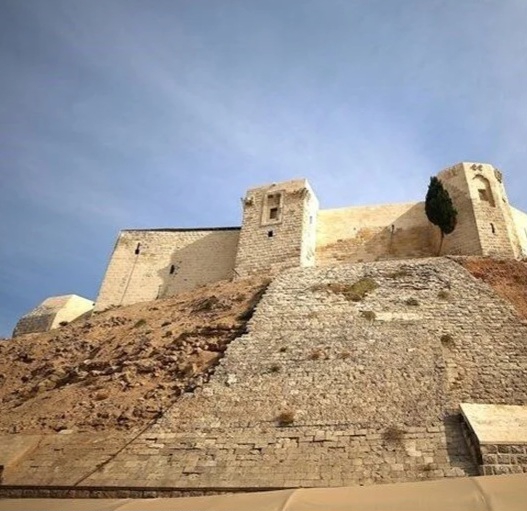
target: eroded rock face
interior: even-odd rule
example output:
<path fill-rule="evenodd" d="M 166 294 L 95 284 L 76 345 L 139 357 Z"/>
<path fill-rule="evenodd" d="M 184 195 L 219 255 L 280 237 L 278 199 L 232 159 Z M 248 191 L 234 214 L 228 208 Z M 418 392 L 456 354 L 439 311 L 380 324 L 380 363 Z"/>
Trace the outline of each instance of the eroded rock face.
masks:
<path fill-rule="evenodd" d="M 182 394 L 199 388 L 207 381 L 229 343 L 244 331 L 246 320 L 241 317 L 252 309 L 261 289 L 267 284 L 256 278 L 234 283 L 220 283 L 175 298 L 127 307 L 93 315 L 89 320 L 67 326 L 54 333 L 29 335 L 0 344 L 0 432 L 48 432 L 66 429 L 76 431 L 103 431 L 140 427 L 165 410 Z"/>

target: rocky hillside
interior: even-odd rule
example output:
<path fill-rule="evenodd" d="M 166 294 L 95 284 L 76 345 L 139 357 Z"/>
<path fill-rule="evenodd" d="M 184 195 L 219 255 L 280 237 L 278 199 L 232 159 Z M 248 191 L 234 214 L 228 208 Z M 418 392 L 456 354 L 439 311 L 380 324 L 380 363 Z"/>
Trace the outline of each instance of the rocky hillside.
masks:
<path fill-rule="evenodd" d="M 521 316 L 527 319 L 527 265 L 524 261 L 506 260 L 497 260 L 488 258 L 474 257 L 464 257 L 455 259 L 477 278 L 492 286 L 498 295 L 512 304 Z"/>
<path fill-rule="evenodd" d="M 206 286 L 174 298 L 119 308 L 93 315 L 90 319 L 73 323 L 59 330 L 43 334 L 31 334 L 0 343 L 0 433 L 41 433 L 65 430 L 85 431 L 141 428 L 156 418 L 184 393 L 198 389 L 208 379 L 229 343 L 244 332 L 246 323 L 267 285 L 263 279 L 253 278 L 230 283 L 224 282 Z"/>

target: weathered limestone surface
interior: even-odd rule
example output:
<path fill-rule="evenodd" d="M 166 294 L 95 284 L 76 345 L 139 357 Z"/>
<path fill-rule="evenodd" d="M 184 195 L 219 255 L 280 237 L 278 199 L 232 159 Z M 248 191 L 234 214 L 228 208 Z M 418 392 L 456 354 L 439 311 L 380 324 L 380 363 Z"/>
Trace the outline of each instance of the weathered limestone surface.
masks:
<path fill-rule="evenodd" d="M 317 226 L 316 265 L 336 264 L 340 262 L 364 262 L 391 259 L 401 259 L 436 256 L 439 242 L 437 229 L 428 221 L 424 209 L 424 202 L 414 203 L 342 208 L 319 211 Z"/>
<path fill-rule="evenodd" d="M 79 317 L 92 311 L 94 307 L 94 302 L 85 298 L 75 295 L 51 296 L 45 300 L 37 307 L 22 317 L 18 322 L 13 332 L 13 336 L 17 336 L 30 333 L 41 332 L 45 332 L 59 327 L 62 322 L 69 322 L 79 318 Z"/>
<path fill-rule="evenodd" d="M 200 394 L 189 396 L 100 470 L 83 481 L 84 485 L 127 484 L 140 486 L 161 484 L 182 487 L 217 486 L 324 486 L 412 480 L 477 473 L 478 469 L 464 442 L 458 414 L 460 402 L 525 404 L 527 400 L 525 339 L 527 328 L 510 306 L 495 295 L 491 288 L 471 277 L 463 268 L 447 258 L 289 270 L 272 283 L 252 320 L 249 333 L 231 344 L 217 372 Z M 372 278 L 380 286 L 359 302 L 348 302 L 341 294 L 312 289 L 326 283 L 352 284 L 364 277 Z M 294 412 L 294 423 L 288 427 L 279 427 L 275 418 L 283 411 Z"/>
<path fill-rule="evenodd" d="M 425 259 L 288 270 L 273 281 L 249 324 L 250 332 L 231 343 L 214 376 L 200 391 L 185 396 L 149 429 L 124 438 L 77 434 L 49 436 L 10 473 L 4 484 L 67 484 L 82 487 L 117 486 L 121 487 L 224 488 L 314 486 L 331 486 L 406 481 L 477 474 L 480 469 L 489 473 L 524 469 L 524 452 L 491 453 L 478 450 L 473 457 L 465 440 L 459 409 L 459 403 L 527 404 L 527 353 L 525 347 L 527 326 L 510 306 L 451 259 Z M 342 293 L 329 290 L 324 285 L 339 283 L 341 291 L 364 278 L 370 278 L 379 286 L 358 302 L 348 301 Z M 293 413 L 291 426 L 279 426 L 276 416 L 285 411 Z M 503 454 L 509 458 L 489 459 L 486 470 L 477 456 Z"/>
<path fill-rule="evenodd" d="M 244 276 L 265 271 L 275 272 L 285 268 L 300 266 L 310 266 L 314 264 L 316 237 L 316 220 L 318 208 L 318 202 L 307 180 L 299 179 L 260 187 L 248 190 L 243 202 L 243 222 L 235 265 L 236 275 Z"/>
<path fill-rule="evenodd" d="M 193 289 L 204 284 L 232 278 L 239 236 L 239 228 L 226 228 L 222 229 L 167 229 L 147 231 L 143 230 L 131 230 L 121 232 L 116 244 L 97 299 L 96 310 L 102 310 L 110 306 L 124 305 L 155 300 Z"/>
<path fill-rule="evenodd" d="M 318 198 L 305 178 L 250 188 L 242 200 L 243 219 L 241 228 L 127 230 L 120 233 L 99 293 L 96 309 L 100 310 L 113 305 L 130 304 L 172 295 L 218 280 L 264 272 L 274 274 L 287 268 L 319 266 L 346 263 L 404 259 L 435 256 L 439 249 L 440 231 L 427 220 L 423 202 L 352 207 L 319 210 Z M 507 258 L 518 258 L 527 254 L 527 215 L 510 207 L 501 172 L 489 163 L 463 162 L 439 172 L 438 177 L 449 192 L 458 213 L 457 228 L 443 242 L 441 255 L 478 255 Z"/>
<path fill-rule="evenodd" d="M 464 432 L 474 459 L 479 463 L 481 475 L 495 475 L 527 472 L 527 406 L 469 404 L 463 403 L 461 408 L 465 424 Z"/>

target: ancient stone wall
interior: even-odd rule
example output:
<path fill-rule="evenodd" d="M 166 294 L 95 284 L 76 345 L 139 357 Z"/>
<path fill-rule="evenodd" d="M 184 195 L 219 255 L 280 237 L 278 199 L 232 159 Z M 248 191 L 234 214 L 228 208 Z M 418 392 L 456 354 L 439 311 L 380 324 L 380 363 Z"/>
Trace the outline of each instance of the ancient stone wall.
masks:
<path fill-rule="evenodd" d="M 438 175 L 438 177 L 448 191 L 458 212 L 457 225 L 453 233 L 446 235 L 442 249 L 442 254 L 460 255 L 484 255 L 478 233 L 478 228 L 474 212 L 473 203 L 470 196 L 467 180 L 462 164 L 458 164 L 442 171 Z"/>
<path fill-rule="evenodd" d="M 527 364 L 524 347 L 527 327 L 509 304 L 499 299 L 491 288 L 477 280 L 456 263 L 445 259 L 423 259 L 401 262 L 389 262 L 287 270 L 274 281 L 258 307 L 247 334 L 232 343 L 212 379 L 201 391 L 184 398 L 159 421 L 82 481 L 82 485 L 170 486 L 191 488 L 256 486 L 269 487 L 300 486 L 329 486 L 411 480 L 477 474 L 478 468 L 463 438 L 459 413 L 460 402 L 527 404 L 527 390 L 524 379 Z M 371 289 L 360 301 L 352 301 L 357 288 L 352 285 L 367 278 Z"/>
<path fill-rule="evenodd" d="M 110 306 L 130 304 L 149 301 L 187 291 L 204 284 L 232 278 L 239 237 L 239 228 L 221 228 L 223 229 L 161 230 L 136 230 L 122 231 L 119 236 L 103 281 L 96 305 L 96 310 L 102 310 Z"/>
<path fill-rule="evenodd" d="M 424 213 L 424 203 L 410 203 L 404 204 L 342 208 L 319 211 L 317 222 L 317 238 L 316 265 L 334 264 L 341 262 L 363 262 L 387 259 L 399 259 L 434 256 L 437 252 L 437 234 Z"/>
<path fill-rule="evenodd" d="M 516 229 L 517 236 L 520 247 L 521 257 L 527 257 L 527 214 L 515 208 L 511 207 L 511 211 L 513 219 Z"/>
<path fill-rule="evenodd" d="M 63 323 L 68 323 L 91 311 L 94 305 L 92 301 L 76 295 L 63 295 L 48 298 L 37 307 L 21 318 L 14 329 L 13 336 L 38 332 L 45 332 L 58 327 Z"/>
<path fill-rule="evenodd" d="M 120 234 L 99 294 L 96 309 L 151 300 L 191 289 L 201 284 L 235 276 L 241 277 L 262 272 L 273 274 L 290 267 L 321 266 L 343 262 L 362 262 L 435 256 L 439 251 L 440 231 L 427 220 L 423 202 L 320 210 L 317 198 L 306 179 L 300 179 L 251 188 L 242 201 L 243 221 L 241 229 L 166 229 L 147 231 L 124 231 Z M 508 202 L 501 172 L 489 164 L 459 163 L 439 173 L 439 177 L 449 192 L 458 211 L 458 223 L 454 232 L 445 238 L 440 254 L 461 255 L 483 255 L 512 258 L 527 254 L 527 215 L 511 208 Z"/>
<path fill-rule="evenodd" d="M 263 271 L 275 272 L 285 268 L 299 266 L 308 266 L 313 264 L 313 260 L 315 240 L 314 236 L 318 203 L 306 179 L 301 179 L 250 189 L 243 201 L 243 220 L 235 268 L 237 275 L 244 276 Z"/>
<path fill-rule="evenodd" d="M 469 195 L 471 199 L 483 255 L 498 257 L 513 258 L 519 256 L 519 244 L 510 207 L 503 182 L 503 177 L 500 171 L 488 164 L 464 162 L 460 166 L 466 177 Z"/>

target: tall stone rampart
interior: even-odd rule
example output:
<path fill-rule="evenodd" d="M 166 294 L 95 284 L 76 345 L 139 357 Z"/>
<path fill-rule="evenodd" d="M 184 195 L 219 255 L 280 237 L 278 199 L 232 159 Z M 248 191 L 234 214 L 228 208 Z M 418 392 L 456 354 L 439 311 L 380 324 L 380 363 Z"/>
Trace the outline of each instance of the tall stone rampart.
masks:
<path fill-rule="evenodd" d="M 87 485 L 206 487 L 240 487 L 327 486 L 413 480 L 475 474 L 479 468 L 467 449 L 458 420 L 460 402 L 527 404 L 527 388 L 525 384 L 527 327 L 510 305 L 456 263 L 446 259 L 399 261 L 289 270 L 275 279 L 258 308 L 247 334 L 232 343 L 211 381 L 197 394 L 189 395 L 153 426 L 81 483 Z M 359 301 L 350 301 L 342 294 L 351 285 L 368 278 L 378 286 Z M 277 417 L 286 412 L 282 419 L 293 423 L 280 427 Z"/>
<path fill-rule="evenodd" d="M 437 233 L 426 217 L 424 210 L 424 203 L 412 203 L 319 210 L 317 224 L 317 240 L 316 261 L 317 265 L 335 264 L 341 262 L 364 262 L 388 259 L 403 259 L 417 257 L 429 257 L 437 254 Z"/>
<path fill-rule="evenodd" d="M 153 300 L 193 289 L 201 285 L 234 277 L 234 265 L 240 232 L 239 228 L 221 228 L 217 229 L 173 229 L 151 230 L 130 230 L 121 232 L 115 246 L 96 304 L 96 310 L 101 310 L 111 306 L 125 305 Z"/>
<path fill-rule="evenodd" d="M 316 195 L 305 178 L 250 188 L 242 200 L 243 219 L 241 228 L 133 230 L 121 232 L 102 284 L 96 308 L 100 310 L 112 305 L 129 304 L 173 295 L 216 280 L 262 273 L 276 274 L 287 268 L 399 259 L 430 257 L 439 253 L 440 231 L 428 221 L 423 202 L 325 209 L 320 210 Z M 510 207 L 501 172 L 490 164 L 463 162 L 439 172 L 438 176 L 450 194 L 458 213 L 457 228 L 443 240 L 441 255 L 478 255 L 507 258 L 518 258 L 527 255 L 527 215 Z"/>
<path fill-rule="evenodd" d="M 513 218 L 516 229 L 519 244 L 520 244 L 521 257 L 527 257 L 527 214 L 511 206 L 512 219 Z"/>

